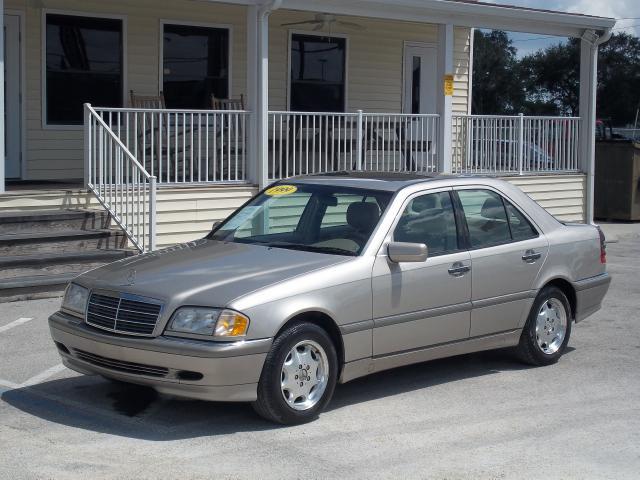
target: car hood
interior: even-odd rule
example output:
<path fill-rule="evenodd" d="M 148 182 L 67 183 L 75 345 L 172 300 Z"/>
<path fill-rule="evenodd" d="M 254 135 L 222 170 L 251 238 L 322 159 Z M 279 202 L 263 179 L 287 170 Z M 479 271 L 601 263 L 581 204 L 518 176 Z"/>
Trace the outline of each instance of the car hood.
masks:
<path fill-rule="evenodd" d="M 97 268 L 79 277 L 78 281 L 91 287 L 135 294 L 159 299 L 172 304 L 227 306 L 234 299 L 265 287 L 311 271 L 348 261 L 351 257 L 290 250 L 286 249 L 203 239 L 154 252 L 132 257 Z"/>

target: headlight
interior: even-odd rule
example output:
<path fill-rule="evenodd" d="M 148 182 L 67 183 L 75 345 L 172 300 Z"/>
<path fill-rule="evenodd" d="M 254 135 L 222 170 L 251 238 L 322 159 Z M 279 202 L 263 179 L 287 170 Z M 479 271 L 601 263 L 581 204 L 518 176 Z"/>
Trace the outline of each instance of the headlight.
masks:
<path fill-rule="evenodd" d="M 184 307 L 177 310 L 172 317 L 169 323 L 168 330 L 172 332 L 211 336 L 218 337 L 240 337 L 245 336 L 249 325 L 249 320 L 246 316 L 234 311 L 209 308 L 191 307 Z"/>
<path fill-rule="evenodd" d="M 74 283 L 70 283 L 66 289 L 62 305 L 62 309 L 77 313 L 77 314 L 84 315 L 88 303 L 89 291 L 88 289 Z"/>

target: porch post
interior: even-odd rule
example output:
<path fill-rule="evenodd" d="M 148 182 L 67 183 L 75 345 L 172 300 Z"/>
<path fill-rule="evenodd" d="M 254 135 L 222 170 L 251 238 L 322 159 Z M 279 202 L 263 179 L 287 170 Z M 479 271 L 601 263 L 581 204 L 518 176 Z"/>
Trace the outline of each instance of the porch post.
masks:
<path fill-rule="evenodd" d="M 5 114 L 4 87 L 4 34 L 0 34 L 0 193 L 5 192 L 5 128 L 4 122 Z M 0 32 L 4 32 L 4 4 L 3 0 L 0 0 Z"/>
<path fill-rule="evenodd" d="M 454 72 L 454 60 L 453 56 L 454 44 L 454 33 L 452 24 L 440 24 L 438 34 L 438 80 L 437 90 L 439 122 L 440 122 L 437 147 L 439 171 L 443 173 L 452 173 L 452 93 L 449 88 L 451 79 Z"/>
<path fill-rule="evenodd" d="M 257 162 L 259 147 L 257 127 L 258 83 L 258 6 L 247 6 L 246 22 L 247 34 L 247 59 L 246 80 L 247 90 L 246 101 L 247 99 L 246 107 L 250 113 L 247 128 L 247 147 L 246 156 L 247 180 L 259 185 L 258 170 L 258 162 Z"/>
<path fill-rule="evenodd" d="M 597 77 L 598 36 L 592 31 L 586 31 L 582 37 L 581 42 L 580 77 L 580 97 L 579 102 L 580 124 L 580 168 L 586 175 L 585 208 L 585 223 L 593 223 L 594 199 L 595 144 L 596 109 Z"/>
<path fill-rule="evenodd" d="M 268 79 L 269 73 L 268 69 L 269 59 L 269 17 L 272 11 L 277 10 L 280 6 L 283 0 L 269 0 L 260 6 L 257 12 L 257 84 L 256 88 L 257 92 L 256 99 L 257 145 L 256 166 L 257 170 L 255 180 L 259 187 L 262 188 L 266 186 L 268 182 L 268 105 Z"/>

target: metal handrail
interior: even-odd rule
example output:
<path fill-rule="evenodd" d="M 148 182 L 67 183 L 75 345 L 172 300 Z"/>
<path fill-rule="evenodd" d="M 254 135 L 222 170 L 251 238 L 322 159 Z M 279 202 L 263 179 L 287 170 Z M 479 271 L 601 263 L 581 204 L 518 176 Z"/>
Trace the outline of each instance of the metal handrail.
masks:
<path fill-rule="evenodd" d="M 342 113 L 334 112 L 306 112 L 270 111 L 268 115 L 268 171 L 270 179 L 285 178 L 293 175 L 321 173 L 343 170 L 435 172 L 438 168 L 437 140 L 439 133 L 439 114 L 372 113 L 359 110 L 355 112 Z"/>
<path fill-rule="evenodd" d="M 147 171 L 89 103 L 84 105 L 85 117 L 85 182 L 87 187 L 96 197 L 99 202 L 109 213 L 114 222 L 119 225 L 132 244 L 141 252 L 152 251 L 156 249 L 156 178 Z"/>
<path fill-rule="evenodd" d="M 452 118 L 452 137 L 453 171 L 461 173 L 506 174 L 518 174 L 563 173 L 579 171 L 579 143 L 580 117 L 526 116 L 521 114 L 516 116 L 455 114 Z"/>

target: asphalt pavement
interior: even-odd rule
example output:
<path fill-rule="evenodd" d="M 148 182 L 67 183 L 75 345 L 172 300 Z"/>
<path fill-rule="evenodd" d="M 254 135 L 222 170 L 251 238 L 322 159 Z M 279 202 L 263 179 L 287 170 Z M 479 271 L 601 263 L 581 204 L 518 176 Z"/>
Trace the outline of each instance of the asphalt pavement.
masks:
<path fill-rule="evenodd" d="M 640 479 L 640 225 L 636 224 L 623 228 L 606 226 L 615 242 L 608 245 L 608 268 L 614 279 L 602 311 L 574 327 L 568 351 L 556 365 L 534 369 L 517 363 L 506 351 L 487 352 L 420 364 L 370 376 L 338 387 L 328 410 L 314 423 L 293 427 L 274 426 L 258 418 L 248 405 L 183 400 L 162 396 L 146 388 L 113 384 L 98 377 L 81 376 L 63 367 L 48 334 L 47 316 L 59 307 L 59 298 L 0 304 L 0 479 L 145 479 L 340 478 L 531 479 Z"/>

